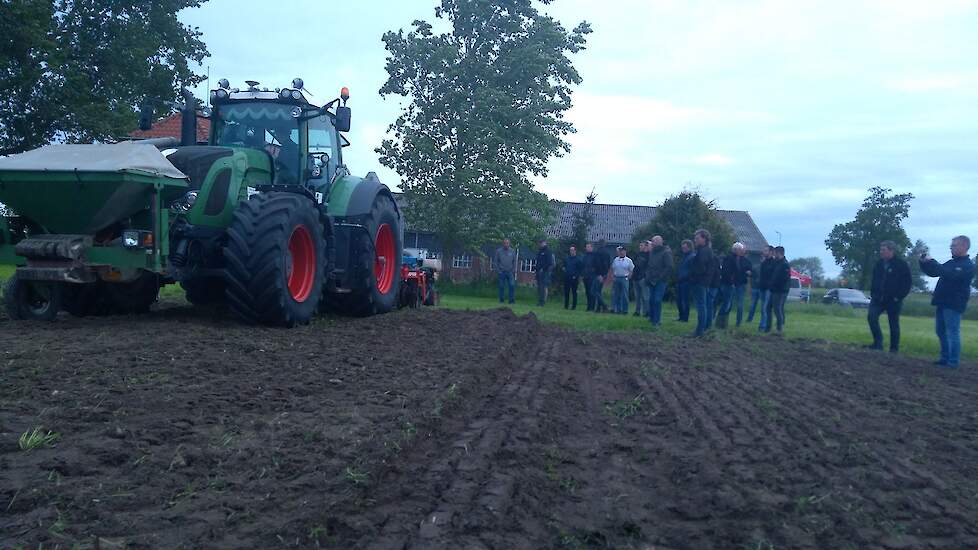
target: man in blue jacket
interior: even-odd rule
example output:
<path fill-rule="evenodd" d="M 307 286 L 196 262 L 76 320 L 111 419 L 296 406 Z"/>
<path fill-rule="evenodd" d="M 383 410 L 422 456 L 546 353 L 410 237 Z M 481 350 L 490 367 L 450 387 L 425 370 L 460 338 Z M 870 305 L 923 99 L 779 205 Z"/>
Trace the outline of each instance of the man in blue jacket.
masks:
<path fill-rule="evenodd" d="M 957 369 L 960 361 L 960 322 L 967 305 L 970 294 L 971 282 L 975 273 L 975 265 L 968 256 L 970 245 L 970 239 L 964 235 L 953 238 L 950 247 L 952 258 L 942 265 L 925 254 L 920 257 L 919 261 L 922 272 L 932 277 L 939 277 L 932 299 L 932 305 L 936 306 L 936 331 L 941 347 L 940 358 L 935 364 Z"/>
<path fill-rule="evenodd" d="M 678 312 L 678 322 L 689 322 L 691 291 L 691 268 L 695 255 L 693 242 L 687 239 L 682 241 L 681 245 L 682 257 L 678 270 L 677 277 L 676 300 Z"/>

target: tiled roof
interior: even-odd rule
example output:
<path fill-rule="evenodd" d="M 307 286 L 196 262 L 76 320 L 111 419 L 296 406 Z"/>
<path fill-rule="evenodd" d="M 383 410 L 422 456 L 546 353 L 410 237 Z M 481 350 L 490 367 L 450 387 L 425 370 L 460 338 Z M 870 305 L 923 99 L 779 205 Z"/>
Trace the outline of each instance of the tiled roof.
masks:
<path fill-rule="evenodd" d="M 181 127 L 182 117 L 180 112 L 176 112 L 155 122 L 152 128 L 148 131 L 136 130 L 130 133 L 130 137 L 147 139 L 151 138 L 168 137 L 181 138 Z M 197 119 L 197 142 L 206 142 L 208 138 L 210 127 L 210 121 L 206 119 Z"/>
<path fill-rule="evenodd" d="M 596 221 L 590 230 L 588 239 L 595 242 L 604 240 L 611 244 L 624 244 L 630 242 L 636 230 L 650 221 L 655 215 L 656 207 L 644 206 L 601 204 L 594 204 L 592 212 Z M 759 251 L 769 244 L 747 211 L 720 210 L 718 212 L 731 226 L 737 239 L 745 244 L 749 251 Z M 560 238 L 571 234 L 575 214 L 583 211 L 585 203 L 559 203 L 557 221 L 546 231 L 551 238 Z"/>
<path fill-rule="evenodd" d="M 604 239 L 610 246 L 629 243 L 636 230 L 654 217 L 657 208 L 649 206 L 616 205 L 608 204 L 594 204 L 593 209 L 595 223 L 591 228 L 588 240 L 596 242 Z M 757 252 L 769 244 L 747 211 L 722 210 L 718 212 L 731 226 L 737 239 L 745 244 L 749 251 Z M 564 202 L 557 202 L 556 222 L 546 230 L 550 238 L 561 238 L 570 235 L 573 226 L 574 214 L 582 211 L 586 203 Z M 395 198 L 402 211 L 408 207 L 402 193 L 395 193 Z M 427 231 L 419 228 L 408 228 L 422 233 Z"/>

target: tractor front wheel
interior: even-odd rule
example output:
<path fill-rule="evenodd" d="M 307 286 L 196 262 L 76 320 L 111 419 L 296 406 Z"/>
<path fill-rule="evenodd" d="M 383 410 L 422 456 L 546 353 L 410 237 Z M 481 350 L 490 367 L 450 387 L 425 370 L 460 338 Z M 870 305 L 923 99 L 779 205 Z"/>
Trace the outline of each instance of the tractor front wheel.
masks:
<path fill-rule="evenodd" d="M 382 193 L 375 197 L 371 211 L 366 217 L 363 223 L 365 230 L 356 237 L 352 245 L 350 267 L 357 279 L 351 292 L 331 294 L 327 296 L 330 308 L 342 314 L 356 316 L 365 316 L 386 313 L 397 307 L 401 284 L 402 234 L 401 220 L 392 197 Z"/>
<path fill-rule="evenodd" d="M 4 303 L 7 314 L 11 319 L 22 320 L 53 321 L 61 308 L 62 290 L 60 283 L 25 281 L 20 279 L 16 273 L 6 283 L 4 289 Z"/>
<path fill-rule="evenodd" d="M 224 252 L 227 268 L 225 297 L 232 312 L 239 318 L 248 323 L 290 327 L 308 323 L 315 314 L 322 294 L 326 267 L 326 242 L 319 212 L 310 200 L 300 195 L 286 192 L 260 193 L 238 207 L 228 230 L 228 244 Z"/>

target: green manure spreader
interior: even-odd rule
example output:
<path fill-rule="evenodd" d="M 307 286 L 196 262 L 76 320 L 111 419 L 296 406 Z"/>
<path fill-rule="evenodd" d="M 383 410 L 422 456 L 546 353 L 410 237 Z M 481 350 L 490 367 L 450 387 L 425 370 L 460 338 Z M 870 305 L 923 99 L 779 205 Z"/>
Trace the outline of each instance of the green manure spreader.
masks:
<path fill-rule="evenodd" d="M 180 284 L 192 304 L 223 302 L 243 322 L 285 327 L 306 323 L 318 312 L 328 310 L 360 316 L 387 312 L 397 305 L 404 220 L 389 189 L 372 173 L 353 177 L 341 158 L 351 120 L 345 87 L 339 98 L 320 108 L 306 101 L 301 78 L 288 87 L 270 90 L 251 80 L 244 89 L 232 88 L 224 78 L 210 94 L 210 132 L 206 143 L 197 143 L 197 112 L 192 94 L 184 90 L 181 139 L 163 138 L 114 144 L 55 145 L 0 159 L 0 199 L 15 215 L 0 218 L 0 263 L 18 266 L 4 288 L 5 311 L 13 319 L 53 320 L 62 310 L 79 317 L 145 311 L 156 301 L 162 285 Z"/>

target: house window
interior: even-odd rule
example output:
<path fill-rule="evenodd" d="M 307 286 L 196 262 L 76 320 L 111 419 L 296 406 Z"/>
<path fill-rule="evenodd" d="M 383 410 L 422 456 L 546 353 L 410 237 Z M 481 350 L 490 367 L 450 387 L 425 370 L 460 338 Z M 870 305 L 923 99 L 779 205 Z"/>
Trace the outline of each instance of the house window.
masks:
<path fill-rule="evenodd" d="M 520 272 L 529 273 L 534 272 L 535 268 L 535 258 L 522 258 L 520 261 Z"/>
<path fill-rule="evenodd" d="M 440 259 L 441 256 L 439 252 L 429 250 L 427 253 L 427 259 Z"/>
<path fill-rule="evenodd" d="M 453 268 L 458 269 L 470 269 L 472 266 L 472 256 L 467 254 L 465 255 L 454 256 L 453 261 Z"/>

